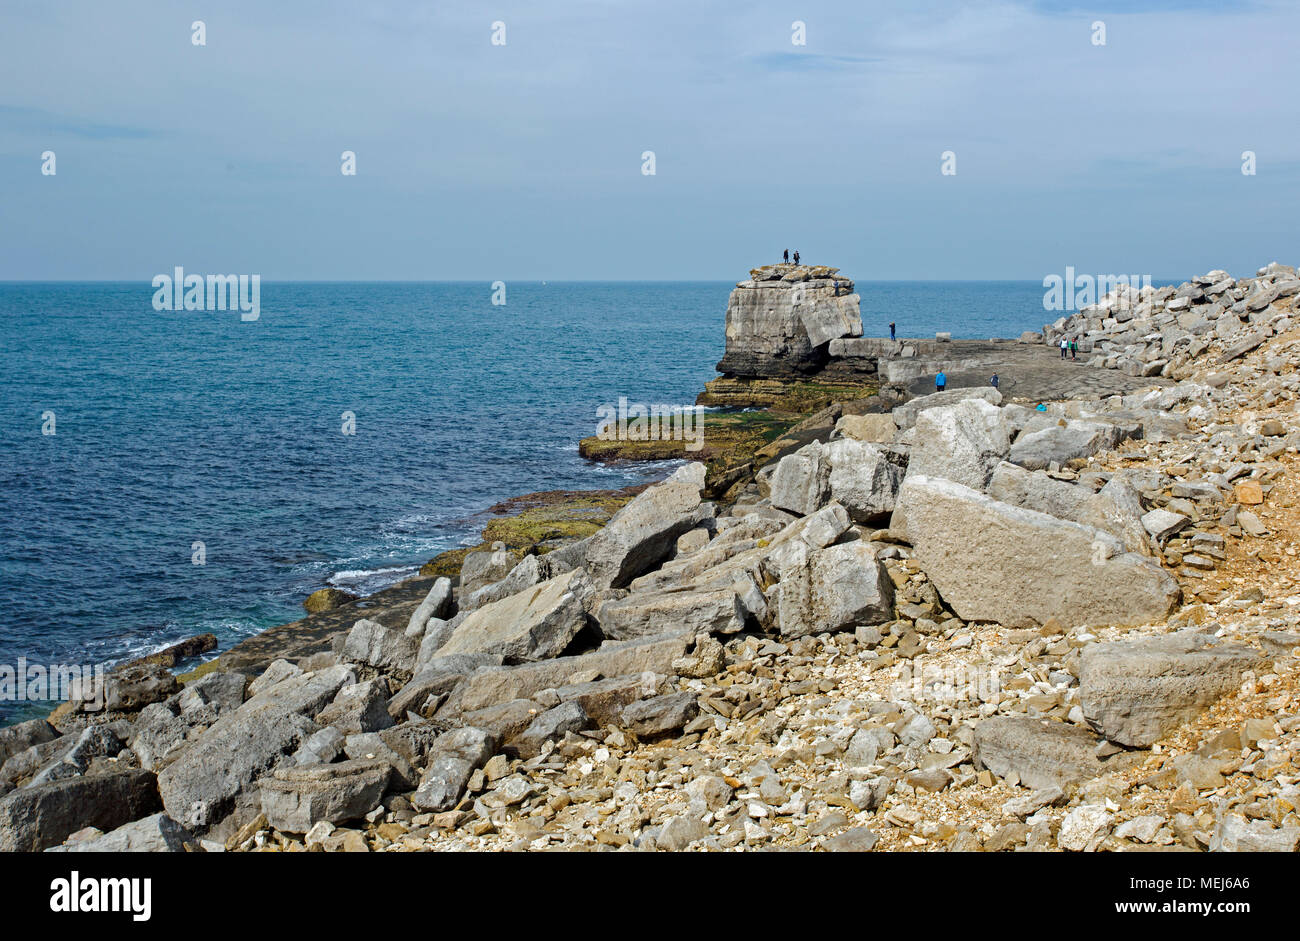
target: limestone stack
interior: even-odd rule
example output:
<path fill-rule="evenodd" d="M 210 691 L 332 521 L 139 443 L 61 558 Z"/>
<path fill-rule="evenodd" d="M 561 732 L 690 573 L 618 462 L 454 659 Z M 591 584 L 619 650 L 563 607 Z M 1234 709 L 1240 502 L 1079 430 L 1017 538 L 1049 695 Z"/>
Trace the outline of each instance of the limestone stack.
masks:
<path fill-rule="evenodd" d="M 859 295 L 855 294 L 853 280 L 838 275 L 837 267 L 780 264 L 752 269 L 749 280 L 739 282 L 731 293 L 726 314 L 726 348 L 718 370 L 726 375 L 747 378 L 792 378 L 817 372 L 828 361 L 828 345 L 832 340 L 862 336 Z"/>

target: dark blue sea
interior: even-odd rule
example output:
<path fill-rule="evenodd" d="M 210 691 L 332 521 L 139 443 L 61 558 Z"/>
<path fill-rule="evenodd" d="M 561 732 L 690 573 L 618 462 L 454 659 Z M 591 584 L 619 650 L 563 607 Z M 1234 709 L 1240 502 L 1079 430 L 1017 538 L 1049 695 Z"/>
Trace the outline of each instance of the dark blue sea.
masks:
<path fill-rule="evenodd" d="M 258 320 L 245 323 L 237 311 L 156 311 L 149 283 L 0 283 L 3 338 L 0 400 L 0 665 L 114 662 L 210 630 L 225 648 L 242 638 L 302 615 L 301 599 L 327 583 L 365 594 L 408 576 L 442 550 L 475 543 L 492 503 L 533 490 L 619 487 L 665 475 L 667 467 L 602 467 L 579 458 L 576 441 L 595 432 L 597 407 L 619 401 L 691 405 L 723 353 L 723 316 L 731 283 L 508 283 L 505 306 L 493 306 L 491 285 L 480 283 L 263 283 Z M 1042 309 L 1043 287 L 1035 282 L 859 283 L 866 334 L 883 336 L 894 319 L 900 336 L 1012 337 L 1058 317 Z M 0 723 L 44 711 L 0 701 Z M 355 416 L 355 434 L 343 434 L 345 411 Z"/>

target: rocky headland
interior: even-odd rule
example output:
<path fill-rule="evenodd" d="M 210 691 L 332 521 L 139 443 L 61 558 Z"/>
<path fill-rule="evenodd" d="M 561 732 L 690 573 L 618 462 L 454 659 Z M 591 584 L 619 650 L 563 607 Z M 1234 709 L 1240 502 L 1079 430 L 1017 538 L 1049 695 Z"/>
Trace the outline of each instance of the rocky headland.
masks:
<path fill-rule="evenodd" d="M 236 647 L 178 682 L 165 662 L 137 663 L 50 717 L 0 730 L 0 850 L 308 851 L 765 849 L 1294 851 L 1300 843 L 1300 688 L 1297 684 L 1300 337 L 1295 269 L 1275 264 L 1239 281 L 1216 271 L 1176 288 L 1123 293 L 1014 341 L 864 339 L 853 284 L 832 268 L 756 268 L 728 304 L 726 354 L 706 397 L 765 396 L 784 426 L 709 462 L 691 462 L 643 491 L 585 499 L 587 527 L 572 528 L 543 496 L 510 508 L 484 542 L 415 580 L 362 600 L 321 599 L 319 612 Z M 1063 335 L 1080 344 L 1080 362 L 1061 362 L 1055 346 Z M 949 390 L 925 395 L 936 367 L 949 373 Z"/>

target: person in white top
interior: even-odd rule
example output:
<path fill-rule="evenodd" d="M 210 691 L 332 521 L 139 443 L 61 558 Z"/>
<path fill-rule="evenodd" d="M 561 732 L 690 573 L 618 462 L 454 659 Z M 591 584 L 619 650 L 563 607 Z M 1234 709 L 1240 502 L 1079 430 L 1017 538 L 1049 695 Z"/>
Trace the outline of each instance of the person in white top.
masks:
<path fill-rule="evenodd" d="M 1068 345 L 1068 341 L 1063 337 L 1060 342 L 1060 347 L 1061 359 L 1064 360 L 1067 355 Z"/>

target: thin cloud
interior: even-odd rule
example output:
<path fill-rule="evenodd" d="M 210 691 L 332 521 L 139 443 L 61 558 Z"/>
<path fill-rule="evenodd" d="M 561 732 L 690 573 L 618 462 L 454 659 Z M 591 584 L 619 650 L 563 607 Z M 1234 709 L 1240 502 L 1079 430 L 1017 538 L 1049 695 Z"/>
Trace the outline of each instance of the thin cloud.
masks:
<path fill-rule="evenodd" d="M 143 140 L 161 138 L 163 133 L 154 128 L 89 121 L 36 108 L 0 105 L 0 123 L 4 123 L 10 130 L 54 135 L 71 136 L 89 140 Z"/>
<path fill-rule="evenodd" d="M 781 52 L 779 53 L 766 53 L 751 57 L 752 61 L 765 70 L 787 72 L 833 71 L 849 71 L 880 63 L 883 59 L 876 57 L 822 54 L 807 52 Z"/>

